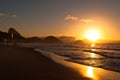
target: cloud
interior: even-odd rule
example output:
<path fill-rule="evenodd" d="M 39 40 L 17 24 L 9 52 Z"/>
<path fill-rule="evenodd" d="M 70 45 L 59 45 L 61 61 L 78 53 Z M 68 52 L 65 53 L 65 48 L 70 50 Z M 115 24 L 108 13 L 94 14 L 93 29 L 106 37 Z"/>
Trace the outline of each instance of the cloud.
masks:
<path fill-rule="evenodd" d="M 91 19 L 81 19 L 78 21 L 86 23 L 90 23 L 95 22 Z"/>
<path fill-rule="evenodd" d="M 71 15 L 67 15 L 64 19 L 65 20 L 77 21 L 79 19 L 76 17 Z"/>
<path fill-rule="evenodd" d="M 0 17 L 5 17 L 16 18 L 16 15 L 15 14 L 9 15 L 1 12 L 0 15 Z"/>
<path fill-rule="evenodd" d="M 90 23 L 94 22 L 94 20 L 86 18 L 79 18 L 71 15 L 67 15 L 64 19 L 65 20 L 71 20 L 72 21 L 85 23 Z"/>

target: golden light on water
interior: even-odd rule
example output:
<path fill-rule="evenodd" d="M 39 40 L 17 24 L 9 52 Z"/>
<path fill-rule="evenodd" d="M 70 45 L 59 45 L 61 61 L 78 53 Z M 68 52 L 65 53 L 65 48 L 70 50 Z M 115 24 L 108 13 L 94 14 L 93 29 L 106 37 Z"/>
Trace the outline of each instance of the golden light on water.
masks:
<path fill-rule="evenodd" d="M 87 37 L 85 38 L 91 41 L 95 41 L 99 39 L 100 39 L 100 33 L 96 30 L 90 30 L 86 33 L 85 37 Z"/>
<path fill-rule="evenodd" d="M 93 42 L 91 45 L 91 48 L 95 47 L 95 44 Z"/>
<path fill-rule="evenodd" d="M 95 58 L 95 54 L 93 53 L 89 53 L 91 54 L 91 58 Z"/>
<path fill-rule="evenodd" d="M 87 77 L 94 78 L 95 77 L 93 71 L 93 67 L 89 66 L 87 72 Z"/>

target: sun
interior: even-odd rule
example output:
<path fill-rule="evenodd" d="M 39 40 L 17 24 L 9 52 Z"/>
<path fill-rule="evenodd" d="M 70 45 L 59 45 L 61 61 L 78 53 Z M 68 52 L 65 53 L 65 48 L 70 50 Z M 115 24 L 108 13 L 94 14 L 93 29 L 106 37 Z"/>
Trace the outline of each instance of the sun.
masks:
<path fill-rule="evenodd" d="M 85 38 L 91 41 L 95 41 L 99 39 L 100 39 L 100 35 L 99 31 L 95 30 L 90 30 L 86 33 L 85 37 L 87 37 Z"/>

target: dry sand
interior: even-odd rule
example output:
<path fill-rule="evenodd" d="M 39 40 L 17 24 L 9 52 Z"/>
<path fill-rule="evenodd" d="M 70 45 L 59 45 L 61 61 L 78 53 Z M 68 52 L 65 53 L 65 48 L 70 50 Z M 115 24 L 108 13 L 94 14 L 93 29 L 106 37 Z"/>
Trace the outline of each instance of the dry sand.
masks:
<path fill-rule="evenodd" d="M 39 54 L 40 53 L 35 51 L 31 48 L 28 48 L 12 46 L 4 45 L 0 45 L 0 80 L 91 80 L 90 78 L 84 77 L 74 70 L 70 68 L 65 67 L 59 64 L 55 63 L 49 59 Z"/>

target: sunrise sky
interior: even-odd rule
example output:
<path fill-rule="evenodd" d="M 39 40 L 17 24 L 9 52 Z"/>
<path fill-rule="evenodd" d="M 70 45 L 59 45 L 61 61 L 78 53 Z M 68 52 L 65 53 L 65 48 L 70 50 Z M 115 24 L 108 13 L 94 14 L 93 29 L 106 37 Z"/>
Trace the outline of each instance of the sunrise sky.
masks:
<path fill-rule="evenodd" d="M 19 31 L 20 33 L 26 37 L 37 36 L 46 36 L 50 35 L 59 36 L 72 36 L 77 38 L 78 39 L 84 39 L 85 37 L 85 35 L 88 31 L 93 29 L 98 31 L 100 33 L 100 37 L 101 39 L 110 40 L 120 40 L 120 0 L 0 0 L 0 31 L 7 31 L 9 27 L 12 27 Z"/>

